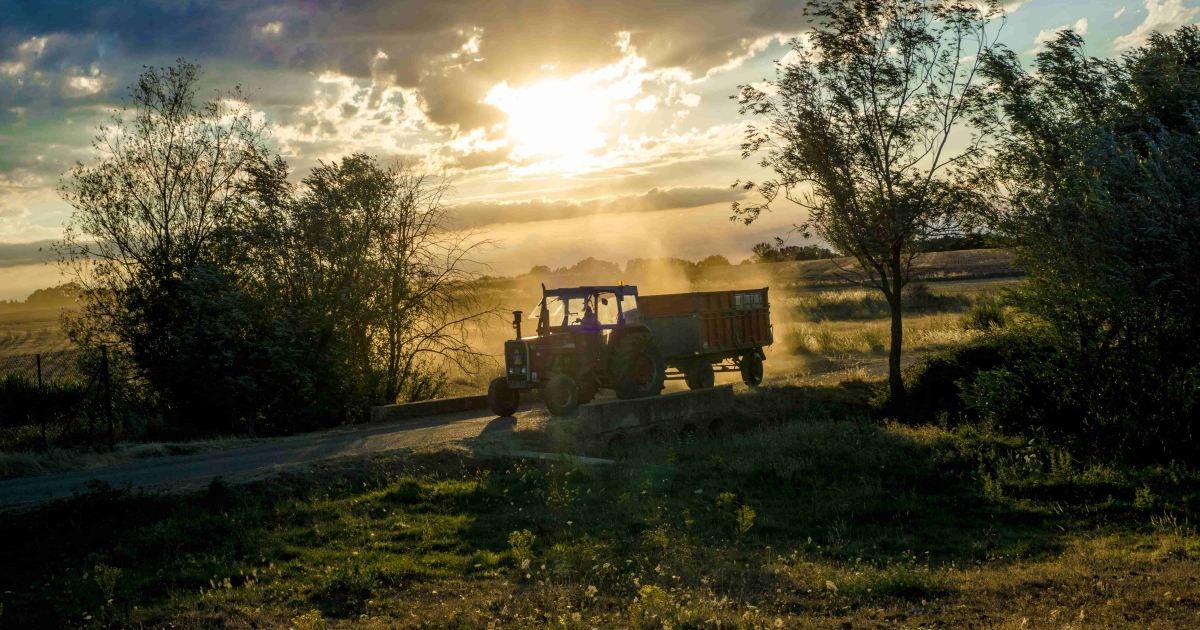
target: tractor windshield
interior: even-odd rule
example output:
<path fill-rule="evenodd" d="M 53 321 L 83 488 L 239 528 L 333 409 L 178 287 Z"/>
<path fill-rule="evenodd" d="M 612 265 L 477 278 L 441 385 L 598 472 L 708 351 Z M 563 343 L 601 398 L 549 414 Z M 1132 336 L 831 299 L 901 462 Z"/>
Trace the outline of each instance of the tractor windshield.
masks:
<path fill-rule="evenodd" d="M 588 329 L 609 329 L 620 325 L 622 314 L 626 322 L 638 322 L 636 294 L 624 294 L 620 298 L 614 290 L 594 289 L 589 287 L 584 290 L 565 290 L 559 295 L 548 295 L 531 310 L 529 319 L 541 320 L 544 311 L 547 319 L 538 323 L 539 331 L 544 327 L 560 328 L 581 327 Z"/>
<path fill-rule="evenodd" d="M 601 325 L 616 325 L 618 322 L 618 314 L 616 297 L 614 293 L 600 293 L 592 299 L 597 299 L 596 310 L 598 320 Z"/>

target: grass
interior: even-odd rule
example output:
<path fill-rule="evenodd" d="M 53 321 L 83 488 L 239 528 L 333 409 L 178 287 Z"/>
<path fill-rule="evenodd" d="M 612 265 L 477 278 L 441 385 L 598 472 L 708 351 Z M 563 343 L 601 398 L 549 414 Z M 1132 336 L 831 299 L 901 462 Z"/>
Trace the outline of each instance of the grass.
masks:
<path fill-rule="evenodd" d="M 1191 525 L 1200 496 L 1200 475 L 1184 464 L 1129 470 L 1074 460 L 1050 446 L 977 431 L 873 424 L 861 415 L 872 386 L 849 383 L 840 388 L 766 388 L 741 397 L 743 433 L 719 437 L 681 437 L 613 449 L 614 466 L 587 467 L 477 455 L 465 448 L 331 461 L 239 489 L 215 481 L 205 493 L 186 497 L 147 496 L 99 486 L 79 497 L 3 520 L 0 535 L 23 543 L 0 548 L 1 623 L 15 627 L 570 628 L 935 627 L 1193 627 L 1200 622 L 1200 541 Z"/>
<path fill-rule="evenodd" d="M 783 345 L 791 354 L 837 356 L 852 355 L 885 355 L 890 345 L 890 321 L 866 322 L 850 322 L 824 321 L 819 323 L 795 323 L 785 327 L 783 333 Z M 974 337 L 978 331 L 963 327 L 961 316 L 946 314 L 907 316 L 904 326 L 904 351 L 912 353 L 923 353 L 942 349 L 964 343 Z"/>

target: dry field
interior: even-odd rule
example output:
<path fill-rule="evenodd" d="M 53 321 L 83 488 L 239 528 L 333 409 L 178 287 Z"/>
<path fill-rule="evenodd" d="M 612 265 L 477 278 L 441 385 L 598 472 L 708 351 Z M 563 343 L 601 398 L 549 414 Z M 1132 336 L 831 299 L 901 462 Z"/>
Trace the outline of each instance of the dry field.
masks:
<path fill-rule="evenodd" d="M 31 354 L 69 349 L 71 344 L 62 330 L 60 318 L 64 309 L 56 308 L 23 310 L 0 310 L 0 356 Z"/>

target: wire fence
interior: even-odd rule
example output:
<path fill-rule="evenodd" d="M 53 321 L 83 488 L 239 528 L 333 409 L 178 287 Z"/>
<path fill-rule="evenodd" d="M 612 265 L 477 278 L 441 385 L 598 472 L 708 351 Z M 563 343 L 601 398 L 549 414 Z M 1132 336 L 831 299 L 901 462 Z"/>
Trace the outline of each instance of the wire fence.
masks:
<path fill-rule="evenodd" d="M 73 382 L 86 381 L 94 370 L 98 352 L 79 349 L 20 355 L 0 356 L 0 378 L 12 375 L 33 381 L 40 380 L 44 383 L 53 382 Z"/>
<path fill-rule="evenodd" d="M 108 348 L 103 346 L 96 349 L 79 349 L 23 355 L 0 356 L 0 450 L 20 450 L 106 441 L 111 447 L 115 442 L 115 432 L 112 381 Z"/>

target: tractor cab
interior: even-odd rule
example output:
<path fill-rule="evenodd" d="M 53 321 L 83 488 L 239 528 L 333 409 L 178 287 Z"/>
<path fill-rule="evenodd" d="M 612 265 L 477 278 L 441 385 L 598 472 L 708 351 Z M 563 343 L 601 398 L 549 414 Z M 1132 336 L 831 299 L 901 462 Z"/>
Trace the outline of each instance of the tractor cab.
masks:
<path fill-rule="evenodd" d="M 537 336 L 577 331 L 584 332 L 609 331 L 633 323 L 638 324 L 637 287 L 626 285 L 548 289 L 543 285 L 543 298 L 530 314 L 530 319 L 537 319 Z"/>
<path fill-rule="evenodd" d="M 620 284 L 613 286 L 591 286 L 549 289 L 542 285 L 542 297 L 529 318 L 536 320 L 536 335 L 522 336 L 522 313 L 515 310 L 513 324 L 517 338 L 505 342 L 504 353 L 505 375 L 495 380 L 489 388 L 489 401 L 498 412 L 514 409 L 520 391 L 541 390 L 545 400 L 563 399 L 563 405 L 548 402 L 554 412 L 590 401 L 601 388 L 616 389 L 620 378 L 634 371 L 633 364 L 649 345 L 649 330 L 640 321 L 637 287 Z M 654 388 L 653 394 L 661 390 L 661 381 L 653 377 L 659 371 L 657 362 L 652 364 L 632 385 L 626 383 L 629 398 Z"/>

